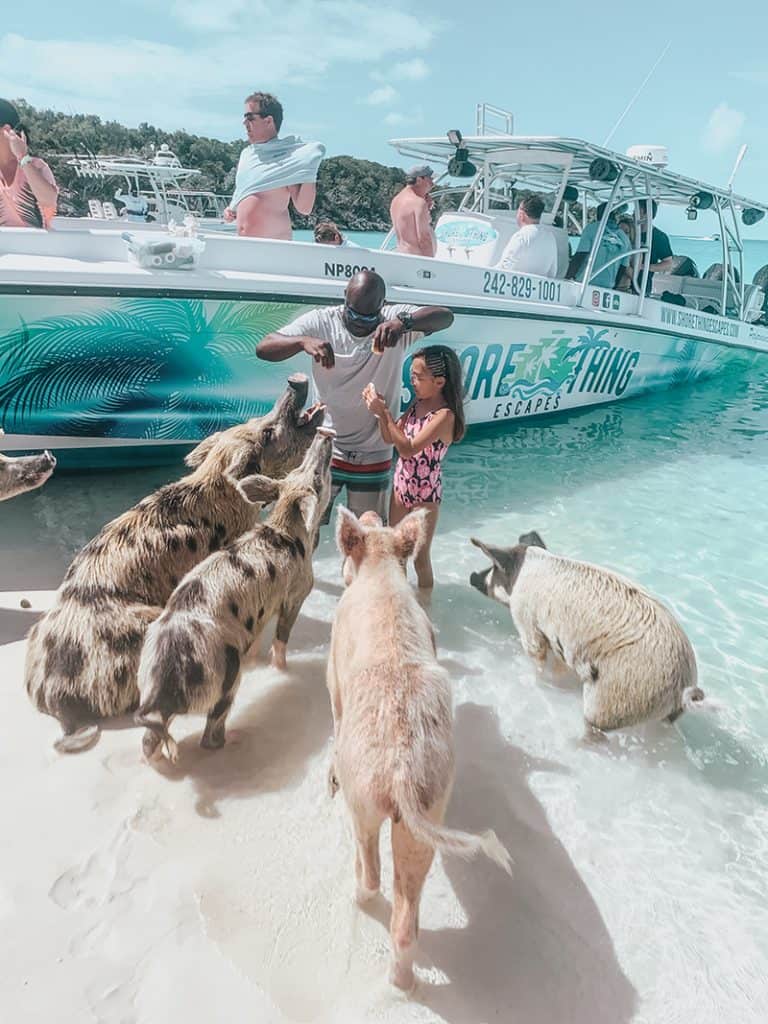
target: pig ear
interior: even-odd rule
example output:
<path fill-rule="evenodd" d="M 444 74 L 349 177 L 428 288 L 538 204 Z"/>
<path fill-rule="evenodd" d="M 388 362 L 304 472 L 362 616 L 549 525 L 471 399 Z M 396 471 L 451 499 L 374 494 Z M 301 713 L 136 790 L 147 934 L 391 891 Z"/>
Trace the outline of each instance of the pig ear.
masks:
<path fill-rule="evenodd" d="M 477 538 L 471 537 L 471 543 L 481 549 L 492 562 L 500 569 L 504 569 L 506 562 L 506 553 L 504 550 L 492 545 L 488 545 Z"/>
<path fill-rule="evenodd" d="M 399 557 L 407 559 L 418 552 L 426 538 L 426 525 L 427 511 L 423 508 L 408 514 L 398 525 L 395 529 L 395 549 Z"/>
<path fill-rule="evenodd" d="M 191 468 L 198 468 L 205 460 L 221 436 L 221 431 L 210 435 L 198 444 L 192 451 L 188 453 L 184 460 L 186 465 Z"/>
<path fill-rule="evenodd" d="M 305 527 L 309 530 L 314 522 L 316 517 L 319 500 L 315 494 L 306 494 L 298 499 L 296 504 Z"/>
<path fill-rule="evenodd" d="M 546 546 L 543 540 L 537 531 L 532 531 L 521 535 L 519 537 L 518 543 L 524 546 L 533 546 L 542 548 L 546 550 Z"/>
<path fill-rule="evenodd" d="M 259 474 L 255 474 L 239 480 L 230 476 L 228 478 L 230 482 L 240 493 L 249 504 L 268 504 L 276 500 L 280 492 L 280 483 L 270 478 Z"/>
<path fill-rule="evenodd" d="M 357 519 L 346 507 L 340 506 L 338 512 L 336 535 L 337 545 L 340 552 L 343 556 L 355 555 L 359 557 L 364 541 L 364 531 Z"/>

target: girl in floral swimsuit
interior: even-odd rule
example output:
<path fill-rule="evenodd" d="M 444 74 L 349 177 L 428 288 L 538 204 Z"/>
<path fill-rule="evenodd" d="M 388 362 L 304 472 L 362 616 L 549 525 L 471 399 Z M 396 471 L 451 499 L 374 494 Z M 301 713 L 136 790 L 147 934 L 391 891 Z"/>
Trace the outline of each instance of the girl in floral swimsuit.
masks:
<path fill-rule="evenodd" d="M 382 438 L 396 447 L 399 457 L 396 465 L 389 514 L 390 526 L 397 525 L 412 509 L 423 508 L 427 510 L 427 540 L 415 560 L 419 588 L 431 589 L 434 583 L 430 552 L 442 498 L 442 461 L 451 443 L 462 438 L 465 431 L 461 366 L 454 350 L 444 345 L 433 345 L 417 351 L 413 356 L 410 373 L 411 386 L 416 398 L 396 423 L 382 396 L 376 393 L 371 384 L 363 393 L 368 407 L 378 418 Z"/>

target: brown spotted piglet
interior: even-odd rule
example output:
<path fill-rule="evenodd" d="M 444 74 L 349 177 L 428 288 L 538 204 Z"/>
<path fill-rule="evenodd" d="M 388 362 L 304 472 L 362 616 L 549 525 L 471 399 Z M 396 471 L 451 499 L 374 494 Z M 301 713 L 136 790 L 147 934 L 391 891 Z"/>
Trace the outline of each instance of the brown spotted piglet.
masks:
<path fill-rule="evenodd" d="M 210 556 L 187 575 L 171 596 L 164 612 L 148 629 L 139 667 L 140 706 L 135 718 L 144 727 L 143 750 L 148 758 L 167 756 L 171 762 L 177 762 L 178 748 L 167 727 L 178 714 L 205 713 L 208 717 L 200 746 L 217 749 L 225 743 L 225 723 L 240 683 L 243 659 L 258 652 L 260 638 L 269 621 L 277 617 L 276 633 L 271 650 L 274 666 L 284 669 L 287 640 L 301 608 L 313 585 L 312 554 L 316 545 L 320 521 L 330 498 L 332 437 L 319 431 L 300 467 L 280 482 L 256 475 L 242 484 L 253 502 L 275 502 L 267 521 L 254 527 L 226 549 Z"/>

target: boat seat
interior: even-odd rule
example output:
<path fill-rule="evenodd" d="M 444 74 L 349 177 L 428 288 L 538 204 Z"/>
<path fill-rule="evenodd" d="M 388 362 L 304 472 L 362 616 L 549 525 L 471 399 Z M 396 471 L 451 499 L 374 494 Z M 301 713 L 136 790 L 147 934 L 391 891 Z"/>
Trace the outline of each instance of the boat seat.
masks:
<path fill-rule="evenodd" d="M 449 211 L 440 214 L 435 230 L 437 245 L 436 258 L 464 264 L 484 266 L 494 266 L 501 257 L 509 239 L 519 228 L 514 215 L 504 212 L 488 213 Z"/>
<path fill-rule="evenodd" d="M 766 292 L 759 286 L 753 284 L 744 286 L 744 319 L 750 323 L 757 321 L 762 317 L 765 303 Z"/>
<path fill-rule="evenodd" d="M 102 204 L 100 200 L 93 198 L 88 200 L 89 216 L 94 219 L 104 219 L 104 214 Z"/>
<path fill-rule="evenodd" d="M 682 296 L 686 306 L 699 310 L 710 307 L 720 314 L 722 294 L 722 281 L 707 279 L 700 279 L 661 273 L 655 273 L 652 284 L 652 295 L 659 298 L 664 292 Z M 765 297 L 765 291 L 757 285 L 744 285 L 744 321 L 753 323 L 762 316 Z M 729 315 L 733 312 L 728 308 Z"/>
<path fill-rule="evenodd" d="M 111 201 L 104 201 L 102 204 L 104 218 L 110 220 L 114 220 L 118 219 L 117 211 L 114 205 Z"/>
<path fill-rule="evenodd" d="M 680 295 L 685 299 L 686 306 L 696 309 L 702 309 L 710 307 L 719 314 L 721 310 L 722 286 L 721 282 L 663 273 L 655 273 L 652 282 L 652 293 L 653 297 L 659 297 L 665 292 Z"/>

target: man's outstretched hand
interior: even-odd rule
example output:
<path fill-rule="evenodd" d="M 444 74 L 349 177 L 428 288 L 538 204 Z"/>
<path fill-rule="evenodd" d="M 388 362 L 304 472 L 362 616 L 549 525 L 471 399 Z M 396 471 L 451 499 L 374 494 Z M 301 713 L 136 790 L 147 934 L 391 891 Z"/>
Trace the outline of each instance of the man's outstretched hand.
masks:
<path fill-rule="evenodd" d="M 374 353 L 381 354 L 387 348 L 395 347 L 404 332 L 404 327 L 402 323 L 399 319 L 385 321 L 378 325 L 373 334 L 372 343 L 372 349 Z"/>
<path fill-rule="evenodd" d="M 335 360 L 333 349 L 330 342 L 315 338 L 309 337 L 304 340 L 303 346 L 303 350 L 326 369 L 334 368 Z"/>

